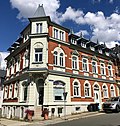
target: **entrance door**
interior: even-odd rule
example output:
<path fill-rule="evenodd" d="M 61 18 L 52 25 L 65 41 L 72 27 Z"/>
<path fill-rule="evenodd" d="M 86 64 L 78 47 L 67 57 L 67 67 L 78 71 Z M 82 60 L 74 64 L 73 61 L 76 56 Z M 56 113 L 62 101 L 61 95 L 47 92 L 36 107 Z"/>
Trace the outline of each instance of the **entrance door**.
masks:
<path fill-rule="evenodd" d="M 37 83 L 37 87 L 38 95 L 38 101 L 37 99 L 38 103 L 37 101 L 38 105 L 43 105 L 44 93 L 44 83 L 43 79 L 39 79 Z"/>
<path fill-rule="evenodd" d="M 100 102 L 99 91 L 100 90 L 94 90 L 94 101 L 95 103 L 99 103 Z"/>
<path fill-rule="evenodd" d="M 96 83 L 96 85 L 94 85 L 94 102 L 96 103 L 100 103 L 100 96 L 99 91 L 99 87 Z"/>
<path fill-rule="evenodd" d="M 38 104 L 41 105 L 43 104 L 44 90 L 44 87 L 38 87 Z"/>

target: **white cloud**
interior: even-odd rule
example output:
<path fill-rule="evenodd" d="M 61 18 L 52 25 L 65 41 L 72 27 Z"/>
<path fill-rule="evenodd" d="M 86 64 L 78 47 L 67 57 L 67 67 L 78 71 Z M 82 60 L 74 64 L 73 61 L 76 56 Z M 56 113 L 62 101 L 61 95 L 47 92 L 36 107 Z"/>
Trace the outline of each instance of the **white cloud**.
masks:
<path fill-rule="evenodd" d="M 80 9 L 76 10 L 69 6 L 68 9 L 67 7 L 65 13 L 62 14 L 60 18 L 60 22 L 63 22 L 67 20 L 71 20 L 76 22 L 77 23 L 83 23 L 84 21 L 83 17 L 84 15 L 83 11 L 79 10 Z"/>
<path fill-rule="evenodd" d="M 51 16 L 51 17 L 55 19 L 57 15 L 57 10 L 60 6 L 59 0 L 33 0 L 35 1 L 31 0 L 10 0 L 10 2 L 13 8 L 14 8 L 18 9 L 19 13 L 17 16 L 17 18 L 21 19 L 23 18 L 27 18 L 33 16 L 33 15 L 39 4 L 44 6 L 46 14 Z"/>
<path fill-rule="evenodd" d="M 5 69 L 6 67 L 6 63 L 4 59 L 8 56 L 9 53 L 5 52 L 0 52 L 0 69 Z"/>
<path fill-rule="evenodd" d="M 82 32 L 82 36 L 89 35 L 88 31 L 86 30 L 79 30 L 81 31 L 74 33 L 79 36 L 81 35 Z"/>
<path fill-rule="evenodd" d="M 82 10 L 78 9 L 75 9 L 71 7 L 70 6 L 66 8 L 65 12 L 58 12 L 57 10 L 59 9 L 60 5 L 60 0 L 22 0 L 10 0 L 11 3 L 13 8 L 17 8 L 19 11 L 19 13 L 17 17 L 20 19 L 25 18 L 32 16 L 37 8 L 38 4 L 43 4 L 43 5 L 45 9 L 46 15 L 49 15 L 53 21 L 57 22 L 55 23 L 60 23 L 62 24 L 63 22 L 71 20 L 72 21 L 79 25 L 88 25 L 90 28 L 92 36 L 92 40 L 96 41 L 98 39 L 99 41 L 106 42 L 106 44 L 110 45 L 111 43 L 111 46 L 115 44 L 112 44 L 120 41 L 120 15 L 116 13 L 111 14 L 109 17 L 105 17 L 104 13 L 101 11 L 99 11 L 95 13 L 89 12 L 85 14 Z M 80 29 L 80 31 L 83 31 L 83 35 L 88 35 L 88 33 L 86 30 Z M 114 0 L 109 0 L 110 3 L 114 2 Z M 100 2 L 102 1 L 100 0 L 95 0 Z"/>

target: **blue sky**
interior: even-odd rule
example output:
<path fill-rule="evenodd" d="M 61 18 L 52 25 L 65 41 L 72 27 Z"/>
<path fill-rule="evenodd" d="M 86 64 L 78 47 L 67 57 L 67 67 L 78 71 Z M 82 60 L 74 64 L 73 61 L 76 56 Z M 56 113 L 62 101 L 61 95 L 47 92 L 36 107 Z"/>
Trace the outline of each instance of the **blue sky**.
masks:
<path fill-rule="evenodd" d="M 23 30 L 28 23 L 27 18 L 33 15 L 37 8 L 38 4 L 43 4 L 45 11 L 47 16 L 50 16 L 52 20 L 68 28 L 73 29 L 74 33 L 78 35 L 82 32 L 84 36 L 85 37 L 92 40 L 96 42 L 98 38 L 100 43 L 105 42 L 108 47 L 112 47 L 120 42 L 120 0 L 1 0 L 0 3 L 1 18 L 0 29 L 1 27 L 0 34 L 1 35 L 0 40 L 1 45 L 0 48 L 0 53 L 3 53 L 7 51 L 7 50 L 19 36 L 21 31 Z"/>

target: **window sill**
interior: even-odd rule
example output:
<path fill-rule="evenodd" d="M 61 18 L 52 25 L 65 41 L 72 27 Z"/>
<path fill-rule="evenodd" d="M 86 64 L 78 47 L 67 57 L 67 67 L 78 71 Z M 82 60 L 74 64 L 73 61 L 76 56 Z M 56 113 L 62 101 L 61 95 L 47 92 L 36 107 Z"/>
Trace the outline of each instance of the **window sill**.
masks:
<path fill-rule="evenodd" d="M 73 98 L 81 98 L 81 96 L 73 96 Z"/>
<path fill-rule="evenodd" d="M 72 68 L 72 70 L 77 71 L 79 71 L 79 69 Z"/>
<path fill-rule="evenodd" d="M 18 102 L 21 103 L 26 103 L 26 101 L 20 101 L 22 102 Z"/>
<path fill-rule="evenodd" d="M 101 74 L 101 76 L 107 77 L 106 76 L 106 75 Z"/>
<path fill-rule="evenodd" d="M 108 97 L 103 97 L 104 99 L 108 99 Z"/>
<path fill-rule="evenodd" d="M 42 60 L 41 62 L 32 62 L 32 64 L 43 64 Z"/>
<path fill-rule="evenodd" d="M 98 75 L 98 73 L 93 73 L 94 75 Z"/>
<path fill-rule="evenodd" d="M 92 97 L 90 96 L 85 96 L 85 98 L 90 99 Z"/>
<path fill-rule="evenodd" d="M 84 73 L 89 73 L 89 71 L 87 71 L 83 70 Z"/>
<path fill-rule="evenodd" d="M 109 78 L 113 78 L 113 76 L 111 75 L 109 75 Z"/>
<path fill-rule="evenodd" d="M 54 100 L 54 102 L 66 102 L 66 100 Z"/>
<path fill-rule="evenodd" d="M 53 67 L 56 67 L 65 69 L 65 67 L 63 66 L 53 65 Z"/>

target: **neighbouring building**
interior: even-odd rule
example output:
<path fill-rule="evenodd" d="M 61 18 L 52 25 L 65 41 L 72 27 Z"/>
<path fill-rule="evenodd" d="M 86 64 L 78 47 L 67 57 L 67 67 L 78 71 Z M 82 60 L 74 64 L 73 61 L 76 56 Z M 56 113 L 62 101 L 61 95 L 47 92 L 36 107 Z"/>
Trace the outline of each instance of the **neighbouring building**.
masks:
<path fill-rule="evenodd" d="M 119 92 L 120 90 L 120 45 L 115 44 L 117 45 L 113 48 L 112 49 L 113 53 L 112 54 L 114 64 L 116 67 L 116 74 L 115 72 L 116 77 L 116 81 L 119 88 Z M 120 91 L 119 94 L 120 96 Z"/>
<path fill-rule="evenodd" d="M 5 70 L 1 70 L 0 68 L 0 110 L 2 107 L 3 95 L 3 85 L 5 77 L 6 71 Z"/>
<path fill-rule="evenodd" d="M 25 112 L 27 109 L 34 110 L 34 118 L 41 118 L 42 111 L 46 108 L 49 109 L 49 116 L 53 115 L 56 116 L 64 116 L 64 114 L 70 114 L 79 112 L 83 111 L 87 111 L 87 106 L 91 103 L 99 103 L 99 107 L 101 108 L 104 101 L 108 98 L 114 96 L 118 96 L 119 92 L 118 87 L 116 83 L 116 67 L 113 62 L 113 57 L 111 57 L 112 50 L 106 47 L 105 44 L 101 45 L 97 42 L 95 43 L 82 37 L 83 36 L 77 36 L 70 32 L 70 29 L 64 27 L 51 21 L 50 17 L 46 15 L 43 6 L 39 6 L 36 11 L 33 17 L 29 18 L 29 23 L 27 27 L 21 32 L 21 36 L 11 46 L 8 50 L 10 53 L 6 58 L 7 64 L 7 68 L 6 79 L 4 83 L 4 97 L 2 107 L 2 114 L 4 117 L 11 118 L 9 117 L 23 119 L 25 115 Z"/>

